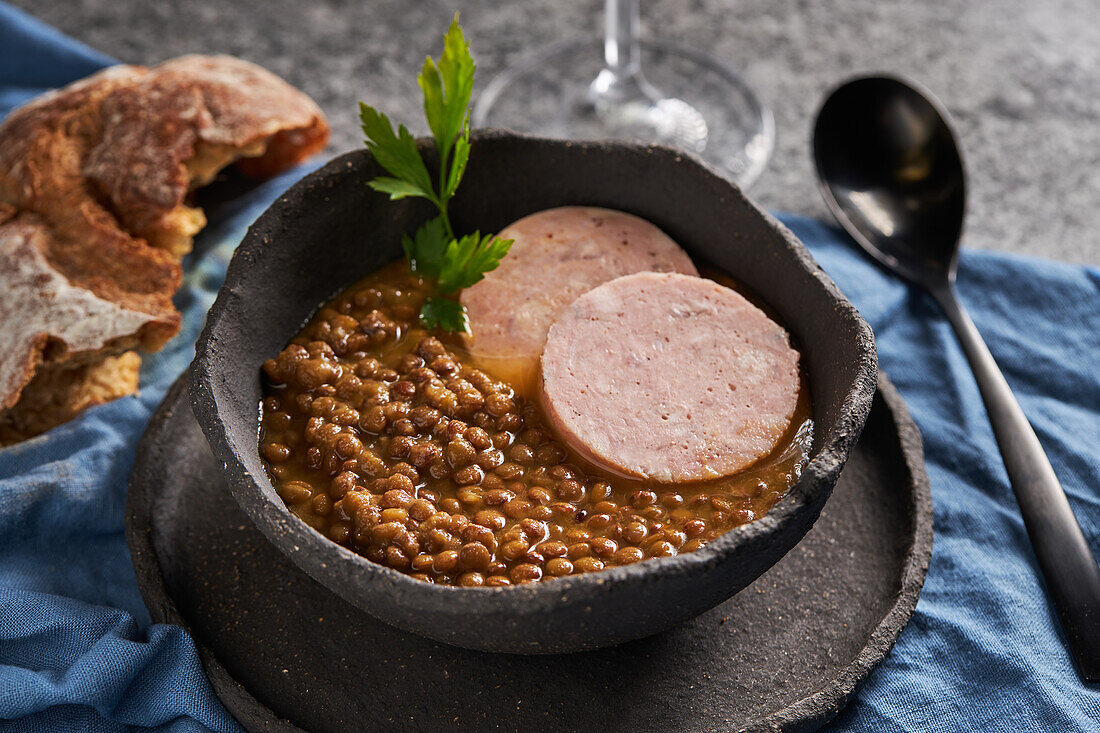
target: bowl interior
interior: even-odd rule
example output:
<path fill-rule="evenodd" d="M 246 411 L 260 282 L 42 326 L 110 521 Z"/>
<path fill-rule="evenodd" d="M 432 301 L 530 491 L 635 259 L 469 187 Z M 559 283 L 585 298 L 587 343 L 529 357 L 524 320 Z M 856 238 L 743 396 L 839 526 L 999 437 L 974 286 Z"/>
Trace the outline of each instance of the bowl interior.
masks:
<path fill-rule="evenodd" d="M 803 534 L 815 519 L 865 421 L 875 386 L 876 364 L 871 330 L 789 231 L 747 200 L 737 189 L 693 159 L 666 148 L 543 140 L 496 132 L 476 133 L 467 174 L 449 212 L 457 230 L 497 231 L 522 216 L 556 206 L 582 204 L 625 210 L 655 223 L 695 257 L 726 272 L 769 306 L 801 346 L 812 395 L 815 433 L 813 454 L 802 479 L 766 517 L 736 530 L 695 553 L 679 556 L 679 564 L 704 563 L 750 536 L 770 532 L 801 512 L 813 514 L 798 530 Z M 230 265 L 225 286 L 210 314 L 192 371 L 192 394 L 199 420 L 217 457 L 226 463 L 236 498 L 268 536 L 293 558 L 310 554 L 298 563 L 343 596 L 338 579 L 351 577 L 339 565 L 354 565 L 383 584 L 424 594 L 456 590 L 422 583 L 370 562 L 316 534 L 287 511 L 266 474 L 257 447 L 261 363 L 282 349 L 322 303 L 366 274 L 400 256 L 399 236 L 434 213 L 422 199 L 393 202 L 367 188 L 366 181 L 381 172 L 364 151 L 339 157 L 292 188 L 253 225 Z M 560 598 L 570 587 L 652 572 L 653 563 L 642 564 L 511 589 L 482 589 L 473 593 L 549 594 Z"/>

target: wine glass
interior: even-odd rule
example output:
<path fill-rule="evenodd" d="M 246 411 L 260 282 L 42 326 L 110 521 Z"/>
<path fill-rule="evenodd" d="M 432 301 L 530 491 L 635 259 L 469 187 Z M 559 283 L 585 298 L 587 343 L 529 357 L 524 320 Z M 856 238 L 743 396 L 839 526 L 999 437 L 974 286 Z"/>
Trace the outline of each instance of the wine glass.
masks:
<path fill-rule="evenodd" d="M 479 127 L 497 127 L 551 137 L 588 140 L 615 139 L 669 145 L 698 155 L 743 188 L 752 184 L 764 170 L 774 145 L 774 122 L 771 114 L 741 77 L 720 60 L 702 52 L 662 42 L 642 42 L 639 38 L 639 0 L 605 0 L 605 38 L 557 43 L 527 57 L 492 80 L 475 104 L 472 123 Z"/>

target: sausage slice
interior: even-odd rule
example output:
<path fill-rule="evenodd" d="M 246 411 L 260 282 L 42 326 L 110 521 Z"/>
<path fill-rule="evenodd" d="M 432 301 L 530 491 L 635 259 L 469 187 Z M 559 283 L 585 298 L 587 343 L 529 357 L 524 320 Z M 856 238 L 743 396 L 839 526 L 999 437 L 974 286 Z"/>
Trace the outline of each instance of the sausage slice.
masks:
<path fill-rule="evenodd" d="M 727 476 L 746 468 L 775 449 L 790 425 L 800 390 L 799 353 L 791 347 L 787 332 L 737 292 L 705 279 L 678 274 L 641 273 L 614 279 L 578 297 L 550 327 L 542 359 L 543 401 L 550 420 L 563 440 L 592 461 L 620 473 L 661 482 L 678 483 Z"/>
<path fill-rule="evenodd" d="M 461 297 L 471 321 L 472 337 L 467 339 L 466 346 L 482 367 L 526 393 L 538 390 L 538 362 L 550 325 L 558 314 L 581 294 L 612 278 L 643 271 L 698 273 L 687 254 L 661 230 L 645 220 L 623 212 L 598 208 L 573 206 L 544 210 L 516 221 L 499 234 L 515 242 L 497 270 L 488 273 L 484 280 L 465 290 Z"/>

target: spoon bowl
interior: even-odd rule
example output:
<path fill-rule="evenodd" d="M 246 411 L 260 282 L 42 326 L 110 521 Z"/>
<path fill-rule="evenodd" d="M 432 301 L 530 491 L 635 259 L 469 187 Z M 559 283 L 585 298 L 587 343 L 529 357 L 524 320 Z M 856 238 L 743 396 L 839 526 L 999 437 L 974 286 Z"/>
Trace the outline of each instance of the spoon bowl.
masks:
<path fill-rule="evenodd" d="M 965 182 L 963 161 L 947 113 L 930 95 L 910 83 L 893 76 L 860 77 L 837 88 L 821 107 L 815 128 L 813 151 L 826 204 L 859 244 L 886 267 L 926 287 L 943 278 L 953 279 L 965 208 Z"/>

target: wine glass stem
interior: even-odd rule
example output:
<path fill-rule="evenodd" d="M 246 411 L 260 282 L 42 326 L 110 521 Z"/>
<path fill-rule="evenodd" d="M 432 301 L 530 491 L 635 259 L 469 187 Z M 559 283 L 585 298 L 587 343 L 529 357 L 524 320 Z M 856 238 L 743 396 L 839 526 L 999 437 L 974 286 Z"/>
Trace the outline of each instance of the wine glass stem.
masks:
<path fill-rule="evenodd" d="M 605 70 L 620 83 L 636 75 L 640 70 L 639 19 L 639 0 L 605 0 L 605 25 L 604 48 Z"/>

